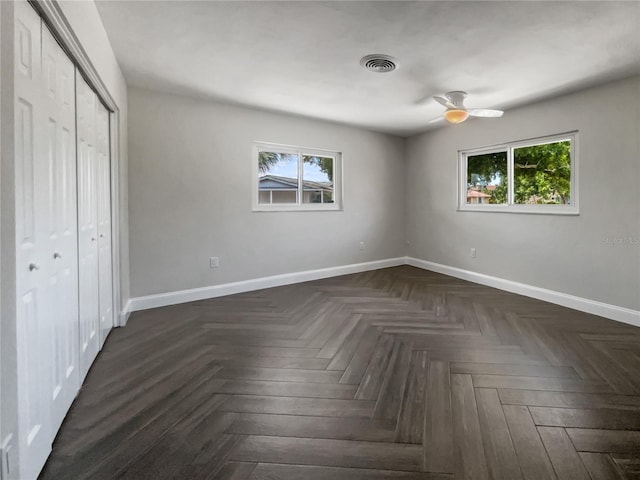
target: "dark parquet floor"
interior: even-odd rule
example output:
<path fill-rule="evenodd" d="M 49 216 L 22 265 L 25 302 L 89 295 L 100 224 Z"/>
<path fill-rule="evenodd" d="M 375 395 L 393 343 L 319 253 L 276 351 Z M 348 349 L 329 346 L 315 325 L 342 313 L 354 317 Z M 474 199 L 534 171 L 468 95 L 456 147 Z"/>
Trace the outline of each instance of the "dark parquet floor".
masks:
<path fill-rule="evenodd" d="M 504 479 L 640 479 L 640 329 L 624 324 L 430 272 L 402 266 L 134 313 L 127 328 L 113 330 L 61 429 L 41 479 L 117 479 L 351 480 Z"/>

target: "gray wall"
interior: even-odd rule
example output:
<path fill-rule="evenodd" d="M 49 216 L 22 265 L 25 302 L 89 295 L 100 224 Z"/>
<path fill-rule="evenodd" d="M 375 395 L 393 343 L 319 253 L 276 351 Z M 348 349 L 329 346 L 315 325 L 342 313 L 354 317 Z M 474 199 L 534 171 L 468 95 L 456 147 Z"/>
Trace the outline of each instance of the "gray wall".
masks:
<path fill-rule="evenodd" d="M 636 77 L 509 111 L 500 119 L 474 120 L 458 126 L 451 126 L 410 138 L 406 145 L 406 200 L 408 256 L 515 281 L 632 309 L 640 310 L 640 110 L 640 78 Z M 580 216 L 566 216 L 471 212 L 457 212 L 457 167 L 459 150 L 563 132 L 579 130 L 579 176 Z M 477 259 L 470 258 L 470 247 L 477 248 Z"/>
<path fill-rule="evenodd" d="M 136 89 L 129 89 L 129 177 L 131 291 L 132 297 L 213 285 L 279 274 L 384 259 L 404 255 L 404 180 L 403 139 L 335 124 Z M 252 212 L 252 147 L 254 140 L 333 150 L 343 152 L 344 211 L 314 212 Z M 209 256 L 220 257 L 220 268 L 209 269 Z M 366 241 L 366 250 L 359 251 L 359 241 Z"/>

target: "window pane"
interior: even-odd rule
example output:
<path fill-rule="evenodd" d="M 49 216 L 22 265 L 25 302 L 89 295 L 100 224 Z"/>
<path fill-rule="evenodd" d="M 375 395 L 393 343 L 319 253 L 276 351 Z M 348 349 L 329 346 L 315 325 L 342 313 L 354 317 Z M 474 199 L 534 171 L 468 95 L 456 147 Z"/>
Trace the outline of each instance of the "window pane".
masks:
<path fill-rule="evenodd" d="M 297 203 L 298 177 L 298 155 L 285 153 L 265 151 L 260 151 L 258 159 L 259 189 L 259 204 L 283 204 Z"/>
<path fill-rule="evenodd" d="M 272 202 L 270 203 L 277 204 L 281 204 L 296 203 L 297 199 L 297 191 L 276 190 L 272 192 Z"/>
<path fill-rule="evenodd" d="M 514 204 L 570 204 L 571 168 L 571 144 L 570 140 L 546 144 L 514 148 Z"/>
<path fill-rule="evenodd" d="M 467 156 L 467 185 L 466 204 L 507 204 L 507 152 L 495 152 L 486 154 Z"/>
<path fill-rule="evenodd" d="M 259 191 L 259 203 L 263 204 L 267 204 L 271 203 L 271 192 L 267 190 L 263 190 Z"/>
<path fill-rule="evenodd" d="M 334 177 L 334 159 L 331 157 L 324 157 L 303 155 L 303 203 L 333 203 L 333 191 L 334 185 L 333 181 Z"/>

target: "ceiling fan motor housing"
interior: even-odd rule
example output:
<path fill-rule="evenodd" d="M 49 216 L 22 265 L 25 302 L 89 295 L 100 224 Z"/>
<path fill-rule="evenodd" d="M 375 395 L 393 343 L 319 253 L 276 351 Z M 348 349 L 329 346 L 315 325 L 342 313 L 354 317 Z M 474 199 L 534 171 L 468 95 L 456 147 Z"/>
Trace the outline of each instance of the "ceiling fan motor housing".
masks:
<path fill-rule="evenodd" d="M 455 106 L 461 108 L 459 109 L 464 109 L 464 99 L 466 98 L 467 94 L 466 92 L 462 91 L 452 91 L 447 93 L 446 94 L 446 98 L 450 100 Z"/>

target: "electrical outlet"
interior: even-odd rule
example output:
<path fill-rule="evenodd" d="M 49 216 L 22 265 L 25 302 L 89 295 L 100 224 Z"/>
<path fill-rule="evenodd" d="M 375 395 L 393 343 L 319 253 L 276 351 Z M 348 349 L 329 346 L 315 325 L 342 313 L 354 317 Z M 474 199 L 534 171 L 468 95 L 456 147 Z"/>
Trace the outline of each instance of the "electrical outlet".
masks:
<path fill-rule="evenodd" d="M 476 248 L 471 248 L 470 250 L 470 254 L 471 258 L 476 258 Z"/>
<path fill-rule="evenodd" d="M 366 247 L 366 245 L 364 241 L 361 241 L 359 244 L 359 250 L 364 250 Z"/>
<path fill-rule="evenodd" d="M 219 257 L 210 257 L 210 268 L 218 268 L 219 266 Z"/>

